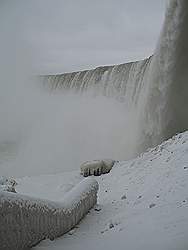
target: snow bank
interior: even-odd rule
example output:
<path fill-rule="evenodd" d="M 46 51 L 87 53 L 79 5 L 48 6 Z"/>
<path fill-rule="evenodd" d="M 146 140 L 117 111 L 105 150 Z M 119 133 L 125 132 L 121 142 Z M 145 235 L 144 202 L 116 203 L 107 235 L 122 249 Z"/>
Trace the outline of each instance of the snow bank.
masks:
<path fill-rule="evenodd" d="M 49 200 L 36 199 L 28 196 L 0 191 L 0 244 L 1 242 L 0 250 L 6 250 L 11 249 L 17 250 L 26 249 L 35 245 L 44 239 L 48 238 L 52 240 L 57 237 L 62 235 L 70 230 L 78 223 L 97 202 L 98 182 L 91 178 L 87 178 L 81 182 L 70 191 L 66 195 L 61 203 L 48 201 Z"/>

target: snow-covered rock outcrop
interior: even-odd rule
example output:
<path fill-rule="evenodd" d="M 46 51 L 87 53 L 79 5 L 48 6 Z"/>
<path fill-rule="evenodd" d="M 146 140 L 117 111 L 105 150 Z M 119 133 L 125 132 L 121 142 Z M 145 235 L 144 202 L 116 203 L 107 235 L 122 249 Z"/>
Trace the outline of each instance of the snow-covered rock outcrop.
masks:
<path fill-rule="evenodd" d="M 115 162 L 115 161 L 110 159 L 106 159 L 104 160 L 100 160 L 88 161 L 82 164 L 80 168 L 81 170 L 81 174 L 85 177 L 93 175 L 97 176 L 101 176 L 99 175 L 109 173 L 113 166 Z"/>
<path fill-rule="evenodd" d="M 98 182 L 91 178 L 87 178 L 81 182 L 67 193 L 61 202 L 53 202 L 46 200 L 37 199 L 27 196 L 5 192 L 0 192 L 0 250 L 16 250 L 27 249 L 35 245 L 44 239 L 48 238 L 52 240 L 57 237 L 62 235 L 71 229 L 80 221 L 97 202 Z"/>

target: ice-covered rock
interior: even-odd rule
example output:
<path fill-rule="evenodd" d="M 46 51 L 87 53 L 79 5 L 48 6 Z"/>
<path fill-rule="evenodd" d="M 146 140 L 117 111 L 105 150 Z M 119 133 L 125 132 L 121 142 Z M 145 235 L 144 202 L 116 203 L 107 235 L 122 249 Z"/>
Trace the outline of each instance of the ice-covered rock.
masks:
<path fill-rule="evenodd" d="M 93 175 L 97 176 L 101 176 L 99 175 L 109 173 L 113 166 L 115 162 L 114 160 L 108 159 L 103 159 L 105 160 L 100 160 L 88 161 L 82 164 L 80 168 L 81 170 L 81 174 L 85 177 Z"/>
<path fill-rule="evenodd" d="M 98 185 L 97 181 L 92 178 L 85 179 L 69 191 L 64 198 L 62 202 L 54 202 L 46 200 L 38 199 L 23 195 L 5 192 L 0 192 L 0 250 L 18 250 L 27 249 L 37 244 L 42 240 L 47 238 L 52 240 L 57 237 L 62 235 L 72 229 L 88 212 L 97 202 L 97 197 Z"/>
<path fill-rule="evenodd" d="M 16 193 L 15 187 L 17 183 L 16 182 L 14 179 L 5 177 L 4 176 L 0 176 L 0 191 L 4 191 Z"/>

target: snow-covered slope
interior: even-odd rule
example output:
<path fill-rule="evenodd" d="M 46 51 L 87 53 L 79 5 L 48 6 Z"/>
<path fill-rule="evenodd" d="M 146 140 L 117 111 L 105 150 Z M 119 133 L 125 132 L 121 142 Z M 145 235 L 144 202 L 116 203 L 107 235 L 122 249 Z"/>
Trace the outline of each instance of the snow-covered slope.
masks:
<path fill-rule="evenodd" d="M 188 228 L 188 215 L 187 217 L 188 202 L 188 131 L 176 136 L 169 140 L 139 156 L 138 158 L 128 161 L 117 163 L 109 174 L 94 178 L 96 178 L 100 185 L 98 204 L 96 208 L 92 210 L 77 228 L 66 235 L 52 242 L 49 241 L 43 242 L 34 249 L 75 250 L 80 250 L 84 249 L 95 250 L 113 249 L 124 250 L 124 249 L 131 250 L 137 249 L 142 250 L 188 250 L 188 244 L 187 236 Z M 35 194 L 40 197 L 40 185 L 46 185 L 46 191 L 41 194 L 48 198 L 48 189 L 50 199 L 52 190 L 58 193 L 65 183 L 64 193 L 69 186 L 73 185 L 74 181 L 80 179 L 78 172 L 64 174 L 64 178 L 57 175 L 57 183 L 55 176 L 29 177 L 17 180 L 19 192 L 28 193 L 32 192 L 29 188 L 29 183 L 34 182 L 39 194 Z M 24 190 L 27 183 L 27 192 Z M 70 185 L 68 181 L 70 175 Z M 62 184 L 59 183 L 62 178 Z"/>

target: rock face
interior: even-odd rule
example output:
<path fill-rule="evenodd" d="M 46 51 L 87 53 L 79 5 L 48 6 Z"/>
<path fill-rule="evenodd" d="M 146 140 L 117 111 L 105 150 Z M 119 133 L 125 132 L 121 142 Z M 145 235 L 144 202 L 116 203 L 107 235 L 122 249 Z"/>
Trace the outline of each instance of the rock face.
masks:
<path fill-rule="evenodd" d="M 109 173 L 113 166 L 115 162 L 115 161 L 110 159 L 106 159 L 104 160 L 100 160 L 88 161 L 82 164 L 80 168 L 81 170 L 81 174 L 85 177 L 93 175 L 98 176 L 102 175 L 103 174 Z"/>
<path fill-rule="evenodd" d="M 90 178 L 89 179 L 85 179 L 66 194 L 62 202 L 53 202 L 45 200 L 34 199 L 34 198 L 14 193 L 4 192 L 0 192 L 0 250 L 22 250 L 30 248 L 38 243 L 42 240 L 47 238 L 51 240 L 62 235 L 72 229 L 87 213 L 97 202 L 98 183 L 94 179 Z"/>

